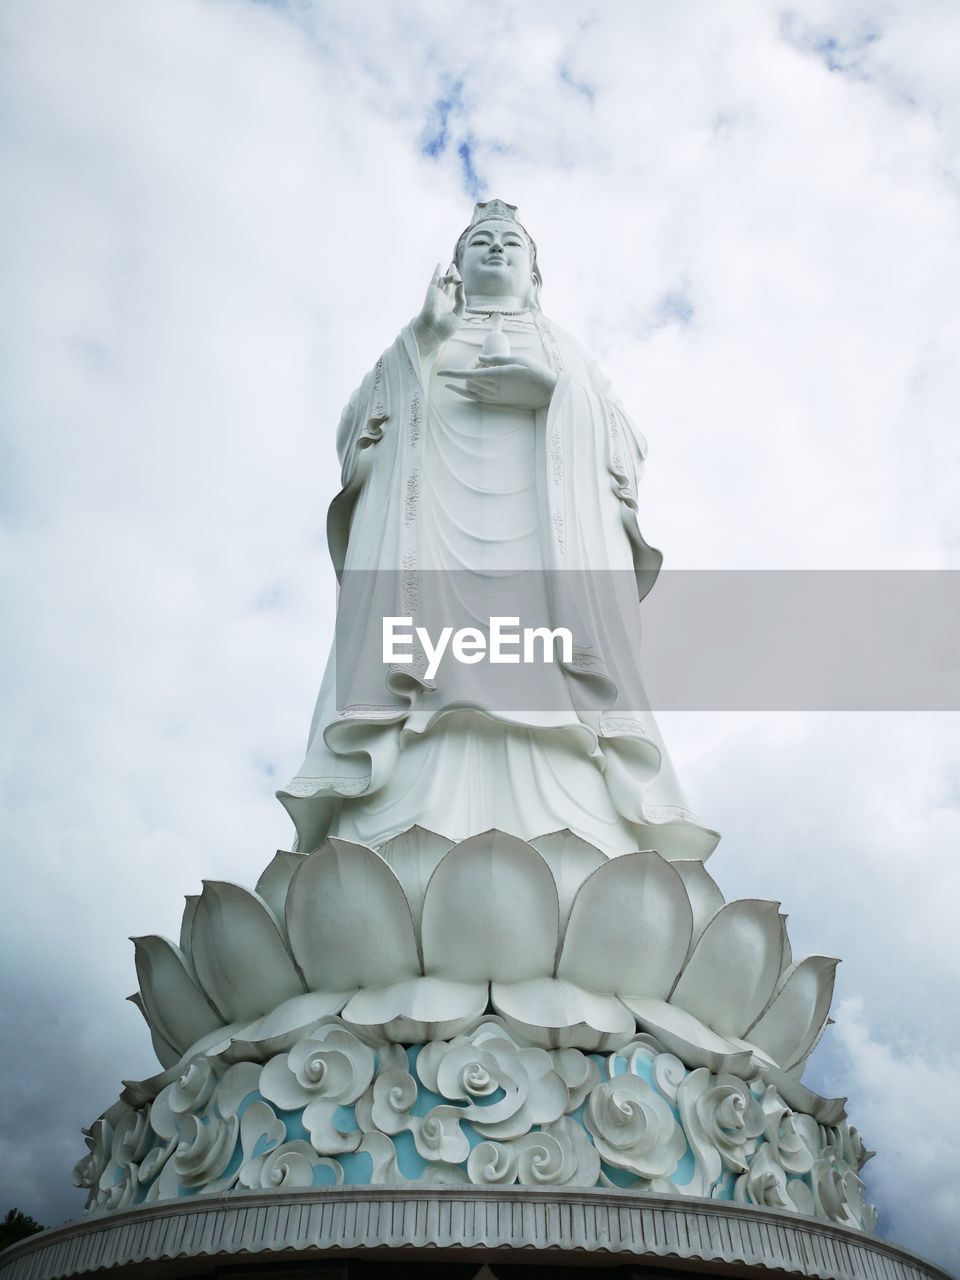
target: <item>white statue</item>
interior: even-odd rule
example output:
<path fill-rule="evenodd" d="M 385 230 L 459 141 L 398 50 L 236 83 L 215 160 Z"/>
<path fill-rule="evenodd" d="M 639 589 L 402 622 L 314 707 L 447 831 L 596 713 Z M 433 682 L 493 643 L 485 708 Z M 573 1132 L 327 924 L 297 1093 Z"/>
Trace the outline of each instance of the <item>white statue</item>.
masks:
<path fill-rule="evenodd" d="M 322 685 L 304 767 L 280 796 L 297 824 L 300 852 L 278 851 L 252 890 L 215 880 L 187 900 L 178 944 L 157 935 L 135 938 L 138 995 L 163 1071 L 125 1084 L 123 1095 L 86 1132 L 89 1152 L 74 1171 L 93 1215 L 197 1196 L 219 1208 L 233 1192 L 324 1195 L 322 1187 L 482 1186 L 583 1187 L 720 1199 L 803 1214 L 868 1232 L 875 1222 L 858 1171 L 870 1154 L 845 1118 L 844 1100 L 818 1097 L 798 1077 L 827 1024 L 837 960 L 817 955 L 794 959 L 777 901 L 726 901 L 702 863 L 718 839 L 685 810 L 644 698 L 637 667 L 639 605 L 660 564 L 636 529 L 636 489 L 644 448 L 590 357 L 540 315 L 535 247 L 508 205 L 480 204 L 446 275 L 435 272 L 422 309 L 352 396 L 339 430 L 344 487 L 331 507 L 328 538 L 341 581 L 337 642 Z M 474 662 L 439 652 L 438 623 L 495 646 L 496 620 L 522 618 L 558 635 L 551 662 Z M 384 654 L 385 620 L 403 618 L 426 635 L 405 654 Z"/>
<path fill-rule="evenodd" d="M 305 762 L 279 797 L 296 823 L 299 850 L 308 852 L 331 834 L 376 847 L 415 824 L 459 840 L 494 827 L 525 839 L 566 827 L 610 855 L 653 847 L 669 858 L 706 858 L 718 840 L 686 807 L 639 681 L 639 603 L 655 579 L 662 557 L 643 540 L 636 521 L 637 489 L 646 447 L 592 357 L 540 312 L 536 247 L 511 206 L 497 200 L 477 205 L 448 272 L 434 271 L 421 311 L 368 373 L 342 415 L 337 440 L 344 484 L 328 514 L 328 541 L 341 584 L 339 636 L 321 687 Z M 494 600 L 490 614 L 511 615 L 518 592 L 537 621 L 572 624 L 576 650 L 542 674 L 549 697 L 531 711 L 517 699 L 517 668 L 476 667 L 445 661 L 433 679 L 420 664 L 384 663 L 380 643 L 384 615 L 442 624 L 466 592 L 471 620 L 481 597 Z M 616 589 L 593 592 L 603 573 Z"/>

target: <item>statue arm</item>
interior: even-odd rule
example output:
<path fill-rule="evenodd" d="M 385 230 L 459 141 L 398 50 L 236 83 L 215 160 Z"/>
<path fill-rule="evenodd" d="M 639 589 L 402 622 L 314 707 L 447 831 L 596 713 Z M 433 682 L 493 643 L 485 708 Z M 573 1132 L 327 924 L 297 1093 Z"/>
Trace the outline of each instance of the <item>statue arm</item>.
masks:
<path fill-rule="evenodd" d="M 337 450 L 342 472 L 342 484 L 346 489 L 354 480 L 358 465 L 362 463 L 364 452 L 380 442 L 403 401 L 410 395 L 411 380 L 416 387 L 421 383 L 421 357 L 412 325 L 407 325 L 366 375 L 344 409 L 337 430 Z"/>
<path fill-rule="evenodd" d="M 377 466 L 389 466 L 396 452 L 397 442 L 396 420 L 402 417 L 406 406 L 417 397 L 421 384 L 421 359 L 411 327 L 407 325 L 366 375 L 342 412 L 337 431 L 337 448 L 341 469 L 341 489 L 331 504 L 327 518 L 328 545 L 339 576 L 345 564 L 352 517 L 360 494 L 369 479 L 376 455 L 384 449 L 390 457 Z"/>
<path fill-rule="evenodd" d="M 608 414 L 623 431 L 627 440 L 634 446 L 637 469 L 637 480 L 639 481 L 642 464 L 647 455 L 648 449 L 646 438 L 632 418 L 628 415 L 610 380 L 590 354 L 586 353 L 591 388 L 607 406 Z"/>
<path fill-rule="evenodd" d="M 636 480 L 639 481 L 643 461 L 647 454 L 647 442 L 635 421 L 628 415 L 611 382 L 592 355 L 568 332 L 544 318 L 542 330 L 551 367 L 564 374 L 557 383 L 560 390 L 568 379 L 579 385 L 598 398 L 604 406 L 604 416 L 609 428 L 616 434 L 618 430 L 624 434 L 636 468 Z"/>
<path fill-rule="evenodd" d="M 614 495 L 619 513 L 618 526 L 627 539 L 641 599 L 654 583 L 662 561 L 660 553 L 646 542 L 638 525 L 638 489 L 647 447 L 644 438 L 625 411 L 610 382 L 594 360 L 575 340 L 558 330 L 558 342 L 551 352 L 560 376 L 547 414 L 546 429 L 548 456 L 557 460 L 549 469 L 551 480 L 548 488 L 553 534 L 568 545 L 558 553 L 558 562 L 571 565 L 577 542 L 563 533 L 573 511 L 579 511 L 579 520 L 586 518 L 576 482 L 590 476 L 595 493 Z M 606 545 L 602 560 L 607 565 L 619 564 L 619 538 Z M 611 527 L 604 525 L 605 532 L 597 531 L 596 547 L 603 545 Z"/>
<path fill-rule="evenodd" d="M 342 413 L 337 430 L 337 450 L 342 472 L 342 484 L 348 486 L 357 463 L 359 454 L 382 438 L 384 425 L 389 417 L 383 392 L 383 366 L 386 356 L 382 356 L 373 369 L 364 378 L 359 388 L 354 392 Z"/>

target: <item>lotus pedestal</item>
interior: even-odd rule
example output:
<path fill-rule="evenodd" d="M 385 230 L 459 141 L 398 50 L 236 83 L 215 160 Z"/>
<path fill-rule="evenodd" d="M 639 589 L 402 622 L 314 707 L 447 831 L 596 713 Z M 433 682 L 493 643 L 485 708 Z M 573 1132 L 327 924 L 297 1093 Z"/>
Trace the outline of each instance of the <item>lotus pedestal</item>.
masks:
<path fill-rule="evenodd" d="M 357 1280 L 374 1277 L 505 1280 L 512 1277 L 605 1275 L 637 1278 L 676 1273 L 691 1276 L 800 1276 L 831 1280 L 949 1280 L 945 1272 L 900 1249 L 852 1230 L 786 1212 L 712 1201 L 597 1190 L 457 1187 L 413 1188 L 341 1187 L 294 1193 L 263 1193 L 149 1205 L 44 1232 L 5 1252 L 0 1260 L 0 1280 L 65 1280 L 107 1270 L 113 1276 L 143 1280 L 212 1275 Z"/>
<path fill-rule="evenodd" d="M 801 1068 L 827 1022 L 835 962 L 825 957 L 793 958 L 778 903 L 725 900 L 699 861 L 669 863 L 651 850 L 609 858 L 568 831 L 527 842 L 494 830 L 458 843 L 415 828 L 375 850 L 333 838 L 308 855 L 278 853 L 253 890 L 214 881 L 187 903 L 179 945 L 159 937 L 137 939 L 138 994 L 163 1070 L 146 1080 L 126 1081 L 120 1098 L 86 1130 L 88 1150 L 73 1176 L 88 1192 L 88 1221 L 28 1244 L 10 1259 L 11 1280 L 53 1280 L 109 1266 L 148 1276 L 351 1261 L 348 1266 L 429 1264 L 469 1280 L 486 1261 L 498 1268 L 684 1268 L 688 1273 L 801 1274 L 832 1280 L 914 1280 L 930 1270 L 868 1237 L 876 1219 L 859 1172 L 870 1156 L 839 1099 L 823 1098 L 800 1083 Z"/>

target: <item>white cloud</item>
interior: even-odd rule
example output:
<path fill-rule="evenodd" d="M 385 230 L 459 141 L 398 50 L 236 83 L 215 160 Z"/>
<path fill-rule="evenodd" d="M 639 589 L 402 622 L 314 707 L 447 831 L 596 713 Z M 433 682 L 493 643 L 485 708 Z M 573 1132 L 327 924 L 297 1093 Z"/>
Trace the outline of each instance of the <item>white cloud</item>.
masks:
<path fill-rule="evenodd" d="M 960 1053 L 946 1054 L 928 1039 L 911 1040 L 873 1031 L 867 1022 L 862 1001 L 846 1000 L 838 1007 L 835 1034 L 843 1055 L 844 1066 L 856 1084 L 851 1102 L 856 1105 L 861 1132 L 883 1134 L 883 1147 L 864 1171 L 870 1192 L 883 1208 L 885 1233 L 921 1253 L 935 1256 L 942 1265 L 956 1267 L 960 1260 L 960 1244 L 944 1232 L 944 1222 L 955 1221 L 960 1210 L 960 1194 L 952 1168 L 960 1143 L 960 1115 L 951 1100 L 960 1074 Z"/>
<path fill-rule="evenodd" d="M 956 567 L 958 548 L 958 128 L 960 97 L 949 53 L 957 10 L 936 0 L 869 4 L 822 0 L 786 15 L 776 4 L 486 4 L 379 1 L 354 6 L 170 0 L 146 6 L 19 0 L 0 14 L 5 154 L 2 552 L 9 620 L 0 639 L 5 677 L 3 818 L 10 908 L 2 946 L 18 982 L 8 1004 L 5 1077 L 39 1118 L 33 1168 L 5 1159 L 6 1198 L 48 1221 L 80 1207 L 63 1184 L 80 1127 L 112 1099 L 103 1082 L 149 1069 L 146 1037 L 122 999 L 135 985 L 127 934 L 176 931 L 180 898 L 209 876 L 250 882 L 290 832 L 271 792 L 297 766 L 328 641 L 333 586 L 323 544 L 324 510 L 336 487 L 333 427 L 352 386 L 419 303 L 427 277 L 469 215 L 464 155 L 490 193 L 516 202 L 540 245 L 547 311 L 597 352 L 652 444 L 642 526 L 675 567 Z M 951 717 L 672 717 L 663 721 L 700 810 L 726 834 L 711 867 L 725 891 L 781 897 L 801 945 L 842 954 L 841 992 L 863 1004 L 840 1038 L 856 1122 L 878 1149 L 876 1194 L 897 1199 L 888 1221 L 904 1243 L 946 1257 L 954 1214 L 918 1166 L 898 1185 L 904 1125 L 881 1108 L 886 1078 L 917 1066 L 889 1050 L 889 1027 L 949 1067 L 960 1048 L 944 1007 L 955 994 L 959 740 Z M 939 1141 L 936 1115 L 917 1107 L 928 1151 Z M 838 1066 L 840 1049 L 826 1049 L 822 1077 Z"/>

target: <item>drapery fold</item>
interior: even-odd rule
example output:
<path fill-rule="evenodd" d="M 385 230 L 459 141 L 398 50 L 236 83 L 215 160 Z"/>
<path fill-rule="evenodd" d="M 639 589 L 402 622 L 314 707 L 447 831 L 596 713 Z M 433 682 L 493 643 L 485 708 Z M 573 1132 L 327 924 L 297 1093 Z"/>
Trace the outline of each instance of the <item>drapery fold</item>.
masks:
<path fill-rule="evenodd" d="M 646 446 L 591 357 L 570 337 L 535 312 L 534 322 L 544 356 L 559 375 L 550 408 L 532 415 L 543 584 L 523 595 L 544 600 L 535 620 L 570 629 L 574 642 L 571 661 L 537 671 L 541 701 L 529 708 L 497 682 L 502 672 L 447 662 L 428 680 L 426 653 L 414 642 L 412 664 L 383 664 L 380 619 L 388 614 L 436 629 L 440 566 L 422 546 L 425 452 L 435 414 L 437 356 L 422 358 L 410 327 L 406 327 L 365 378 L 342 414 L 337 437 L 343 484 L 328 513 L 328 542 L 341 587 L 336 642 L 326 669 L 312 722 L 306 759 L 294 779 L 277 794 L 296 824 L 299 848 L 307 852 L 331 833 L 378 844 L 416 822 L 459 840 L 493 825 L 526 839 L 565 825 L 612 854 L 653 847 L 668 857 L 707 857 L 719 839 L 686 806 L 647 702 L 640 676 L 639 603 L 654 584 L 662 558 L 642 537 L 637 520 L 637 492 Z M 517 582 L 505 589 L 503 613 L 515 614 Z M 489 576 L 477 575 L 478 586 L 489 592 Z M 524 796 L 510 794 L 523 778 Z"/>

